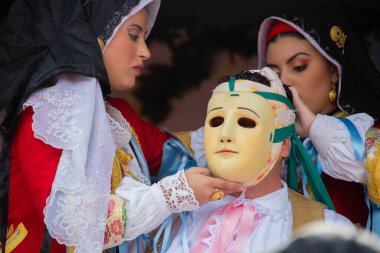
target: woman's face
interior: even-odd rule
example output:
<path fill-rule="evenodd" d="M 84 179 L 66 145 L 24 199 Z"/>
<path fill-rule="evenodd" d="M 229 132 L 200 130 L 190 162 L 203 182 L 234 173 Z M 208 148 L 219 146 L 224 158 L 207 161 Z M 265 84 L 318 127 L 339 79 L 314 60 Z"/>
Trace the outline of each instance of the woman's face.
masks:
<path fill-rule="evenodd" d="M 117 91 L 123 91 L 128 90 L 134 87 L 136 79 L 141 73 L 144 67 L 143 62 L 150 57 L 150 52 L 145 42 L 145 38 L 147 23 L 147 13 L 145 9 L 142 9 L 134 15 L 127 19 L 120 27 L 104 51 L 103 56 L 104 61 L 107 71 L 112 90 Z"/>
<path fill-rule="evenodd" d="M 331 64 L 305 39 L 287 36 L 279 37 L 268 45 L 267 52 L 267 66 L 277 72 L 282 82 L 295 88 L 299 94 L 302 100 L 310 110 L 314 113 L 326 114 L 334 110 L 336 107 L 335 103 L 331 102 L 328 95 L 332 88 L 332 83 L 337 83 L 338 79 L 338 75 L 337 68 Z"/>

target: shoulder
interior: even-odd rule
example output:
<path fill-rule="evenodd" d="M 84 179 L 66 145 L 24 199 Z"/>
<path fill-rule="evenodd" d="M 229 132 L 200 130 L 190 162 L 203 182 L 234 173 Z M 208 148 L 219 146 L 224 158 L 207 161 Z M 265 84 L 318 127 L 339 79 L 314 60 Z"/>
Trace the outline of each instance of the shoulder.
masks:
<path fill-rule="evenodd" d="M 326 208 L 324 212 L 325 218 L 325 222 L 335 222 L 349 225 L 350 226 L 354 227 L 353 223 L 347 218 L 346 217 Z"/>

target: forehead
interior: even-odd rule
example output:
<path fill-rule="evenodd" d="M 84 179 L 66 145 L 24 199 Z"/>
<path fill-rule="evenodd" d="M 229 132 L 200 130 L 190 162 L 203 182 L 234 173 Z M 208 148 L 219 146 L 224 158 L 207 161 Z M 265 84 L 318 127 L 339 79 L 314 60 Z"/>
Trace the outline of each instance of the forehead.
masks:
<path fill-rule="evenodd" d="M 208 106 L 208 112 L 213 109 L 219 107 L 223 107 L 223 109 L 231 109 L 233 110 L 238 108 L 236 107 L 242 107 L 254 110 L 259 112 L 261 111 L 272 110 L 269 102 L 261 96 L 254 93 L 248 92 L 228 92 L 226 93 L 222 93 L 213 95 L 210 100 Z"/>
<path fill-rule="evenodd" d="M 267 59 L 269 62 L 270 58 L 275 58 L 279 55 L 287 55 L 291 56 L 299 52 L 305 52 L 311 55 L 315 55 L 320 53 L 315 49 L 311 43 L 310 43 L 305 39 L 295 38 L 297 37 L 284 36 L 286 37 L 281 37 L 277 38 L 277 40 L 272 42 L 268 45 L 267 52 Z"/>

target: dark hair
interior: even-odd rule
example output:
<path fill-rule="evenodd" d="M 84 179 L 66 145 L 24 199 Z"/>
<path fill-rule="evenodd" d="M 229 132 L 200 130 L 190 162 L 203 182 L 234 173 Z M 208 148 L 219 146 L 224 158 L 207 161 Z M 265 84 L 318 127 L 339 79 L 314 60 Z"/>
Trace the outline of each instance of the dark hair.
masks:
<path fill-rule="evenodd" d="M 270 80 L 269 80 L 258 72 L 243 71 L 233 76 L 224 76 L 218 80 L 218 84 L 224 83 L 229 81 L 231 77 L 235 77 L 236 79 L 245 80 L 256 82 L 257 82 L 266 86 L 271 87 Z M 293 104 L 293 99 L 292 94 L 290 90 L 286 84 L 282 84 L 285 90 L 286 95 L 290 102 Z"/>

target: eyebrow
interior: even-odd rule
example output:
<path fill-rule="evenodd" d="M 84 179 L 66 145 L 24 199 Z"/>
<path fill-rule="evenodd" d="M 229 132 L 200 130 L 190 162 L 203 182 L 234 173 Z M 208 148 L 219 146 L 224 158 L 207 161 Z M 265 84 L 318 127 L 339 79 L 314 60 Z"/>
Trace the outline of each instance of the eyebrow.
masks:
<path fill-rule="evenodd" d="M 206 114 L 208 114 L 212 111 L 220 109 L 223 109 L 223 107 L 216 107 L 212 109 Z"/>
<path fill-rule="evenodd" d="M 303 55 L 310 56 L 310 54 L 304 52 L 301 52 L 297 53 L 288 59 L 286 63 L 290 63 L 292 61 L 297 57 L 300 55 Z"/>
<path fill-rule="evenodd" d="M 297 53 L 289 58 L 286 62 L 288 64 L 292 61 L 297 57 L 300 55 L 303 55 L 310 56 L 310 54 L 304 52 L 301 52 Z M 266 65 L 266 66 L 272 68 L 270 67 L 277 68 L 278 68 L 278 65 L 274 64 L 269 64 L 271 63 L 267 64 Z"/>
<path fill-rule="evenodd" d="M 236 107 L 239 109 L 247 110 L 253 113 L 259 118 L 261 117 L 254 111 L 248 108 L 242 107 Z"/>

